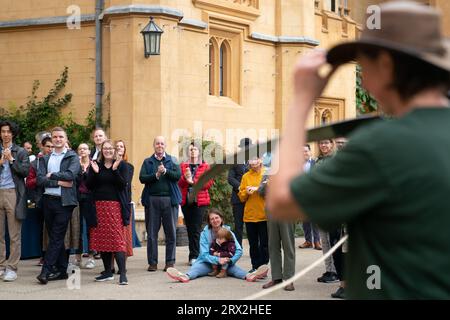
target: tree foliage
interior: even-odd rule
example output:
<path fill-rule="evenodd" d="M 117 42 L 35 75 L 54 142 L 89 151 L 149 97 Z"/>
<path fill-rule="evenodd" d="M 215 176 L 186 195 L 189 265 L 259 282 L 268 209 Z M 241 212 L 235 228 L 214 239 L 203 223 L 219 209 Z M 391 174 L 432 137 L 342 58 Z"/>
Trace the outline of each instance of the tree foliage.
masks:
<path fill-rule="evenodd" d="M 49 131 L 54 127 L 59 126 L 64 128 L 67 132 L 69 140 L 75 149 L 81 142 L 88 142 L 92 131 L 95 127 L 95 107 L 92 108 L 85 119 L 84 123 L 80 124 L 75 121 L 72 114 L 63 115 L 62 111 L 72 100 L 72 93 L 61 94 L 65 87 L 69 77 L 68 67 L 65 67 L 49 92 L 42 98 L 38 100 L 37 93 L 41 83 L 38 79 L 34 81 L 31 93 L 26 104 L 18 107 L 12 104 L 8 107 L 0 107 L 0 119 L 10 120 L 16 123 L 20 129 L 19 135 L 14 139 L 16 144 L 21 145 L 26 141 L 31 141 L 34 145 L 36 133 L 43 131 Z M 108 123 L 104 125 L 107 127 Z"/>
<path fill-rule="evenodd" d="M 361 114 L 376 112 L 378 109 L 378 104 L 376 100 L 363 88 L 362 83 L 362 72 L 361 67 L 357 64 L 356 71 L 356 105 L 358 113 Z"/>

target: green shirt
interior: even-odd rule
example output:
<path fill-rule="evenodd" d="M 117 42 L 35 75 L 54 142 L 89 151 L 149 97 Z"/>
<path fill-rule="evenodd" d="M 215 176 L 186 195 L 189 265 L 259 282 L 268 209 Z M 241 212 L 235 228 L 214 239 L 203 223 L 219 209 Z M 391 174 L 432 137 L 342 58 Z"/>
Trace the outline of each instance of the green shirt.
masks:
<path fill-rule="evenodd" d="M 450 108 L 416 109 L 399 119 L 379 122 L 355 133 L 345 148 L 324 164 L 309 173 L 295 178 L 291 183 L 291 192 L 298 203 L 311 220 L 327 231 L 348 222 L 349 248 L 345 268 L 347 284 L 346 294 L 352 299 L 404 299 L 425 298 L 450 299 Z M 367 283 L 376 284 L 371 266 L 379 266 L 381 289 L 369 289 Z"/>

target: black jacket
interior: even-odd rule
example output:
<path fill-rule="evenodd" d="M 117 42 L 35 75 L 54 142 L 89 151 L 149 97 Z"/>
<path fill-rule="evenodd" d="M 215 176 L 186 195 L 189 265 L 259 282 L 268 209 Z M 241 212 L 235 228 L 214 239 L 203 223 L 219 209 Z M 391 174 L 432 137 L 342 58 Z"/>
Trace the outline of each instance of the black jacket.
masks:
<path fill-rule="evenodd" d="M 248 170 L 248 166 L 244 164 L 236 164 L 229 170 L 228 177 L 228 182 L 232 187 L 233 191 L 231 197 L 231 203 L 234 204 L 241 204 L 241 202 L 238 196 L 239 190 L 240 185 L 242 177 Z"/>
<path fill-rule="evenodd" d="M 117 169 L 117 173 L 119 181 L 115 186 L 117 193 L 119 197 L 119 201 L 121 205 L 121 213 L 123 225 L 126 226 L 130 224 L 131 206 L 128 200 L 129 198 L 127 194 L 127 180 L 129 177 L 129 166 L 123 160 L 119 165 Z M 93 170 L 89 170 L 87 177 L 87 185 L 90 190 L 95 190 L 96 186 L 96 178 L 97 174 Z"/>
<path fill-rule="evenodd" d="M 15 217 L 19 220 L 23 220 L 26 218 L 27 210 L 27 200 L 25 182 L 24 180 L 28 175 L 30 164 L 28 153 L 27 154 L 26 150 L 20 147 L 15 144 L 12 144 L 11 151 L 12 156 L 15 160 L 11 166 L 10 164 L 10 169 L 12 174 L 12 178 L 15 184 L 16 198 Z M 0 175 L 3 170 L 3 165 L 0 165 Z"/>
<path fill-rule="evenodd" d="M 76 178 L 81 169 L 78 155 L 72 150 L 67 150 L 67 151 L 62 160 L 60 166 L 60 171 L 52 174 L 49 178 L 46 177 L 47 173 L 48 162 L 51 155 L 47 155 L 39 159 L 39 163 L 37 175 L 37 186 L 45 188 L 47 187 L 54 188 L 58 187 L 58 181 L 72 181 L 73 183 L 72 188 L 61 187 L 62 206 L 78 206 Z"/>
<path fill-rule="evenodd" d="M 90 166 L 89 166 L 86 171 L 81 170 L 77 177 L 77 193 L 81 218 L 85 218 L 86 224 L 88 228 L 97 226 L 97 220 L 96 209 L 92 193 L 90 191 L 87 193 L 82 193 L 78 190 L 82 182 L 87 186 L 87 179 L 89 170 L 92 170 Z"/>

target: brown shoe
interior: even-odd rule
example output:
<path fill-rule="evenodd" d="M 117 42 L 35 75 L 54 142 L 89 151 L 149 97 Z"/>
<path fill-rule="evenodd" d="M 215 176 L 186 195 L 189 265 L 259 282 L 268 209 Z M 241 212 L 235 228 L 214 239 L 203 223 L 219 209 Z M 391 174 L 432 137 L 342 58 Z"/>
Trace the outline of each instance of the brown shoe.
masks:
<path fill-rule="evenodd" d="M 291 283 L 287 285 L 284 287 L 285 292 L 286 291 L 294 291 L 295 289 L 294 285 L 292 284 L 294 283 Z"/>
<path fill-rule="evenodd" d="M 214 265 L 213 267 L 213 271 L 209 273 L 208 272 L 208 276 L 214 277 L 218 275 L 220 271 L 218 268 L 219 267 Z"/>
<path fill-rule="evenodd" d="M 311 248 L 313 247 L 312 243 L 308 241 L 305 241 L 303 244 L 298 246 L 300 249 Z"/>
<path fill-rule="evenodd" d="M 225 269 L 221 269 L 220 271 L 216 276 L 216 278 L 226 278 L 227 276 L 227 271 Z"/>
<path fill-rule="evenodd" d="M 322 250 L 322 247 L 320 242 L 314 242 L 314 249 L 318 250 Z"/>
<path fill-rule="evenodd" d="M 282 282 L 283 281 L 279 279 L 277 280 L 273 280 L 267 283 L 262 286 L 263 289 L 267 289 L 278 284 Z"/>
<path fill-rule="evenodd" d="M 154 265 L 149 265 L 147 271 L 152 272 L 153 272 L 157 270 L 157 266 L 156 264 Z"/>
<path fill-rule="evenodd" d="M 174 266 L 174 264 L 166 264 L 163 270 L 165 272 L 166 272 L 168 268 L 173 268 Z"/>

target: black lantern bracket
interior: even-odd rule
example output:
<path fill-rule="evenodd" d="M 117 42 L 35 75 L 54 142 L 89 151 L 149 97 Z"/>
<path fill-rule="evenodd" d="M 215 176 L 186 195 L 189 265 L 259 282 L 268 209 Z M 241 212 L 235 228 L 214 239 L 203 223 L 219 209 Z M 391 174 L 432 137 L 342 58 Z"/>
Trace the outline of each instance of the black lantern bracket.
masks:
<path fill-rule="evenodd" d="M 160 55 L 160 40 L 161 36 L 164 31 L 153 21 L 153 17 L 150 17 L 150 22 L 142 29 L 141 33 L 144 39 L 144 51 L 145 59 L 153 55 Z"/>

